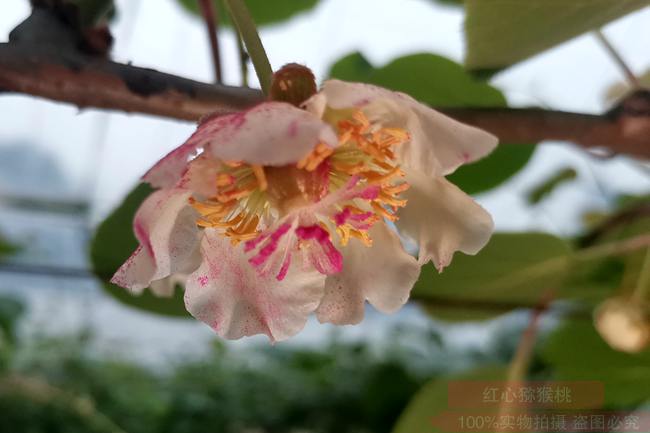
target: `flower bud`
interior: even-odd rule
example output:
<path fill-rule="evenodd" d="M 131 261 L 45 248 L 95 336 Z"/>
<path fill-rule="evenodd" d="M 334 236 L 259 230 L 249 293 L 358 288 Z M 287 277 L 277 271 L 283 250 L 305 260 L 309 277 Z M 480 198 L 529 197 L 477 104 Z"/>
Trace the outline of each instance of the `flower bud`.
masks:
<path fill-rule="evenodd" d="M 317 92 L 317 88 L 313 72 L 305 66 L 294 63 L 289 63 L 274 73 L 269 96 L 271 100 L 276 101 L 287 102 L 295 106 L 299 106 Z"/>
<path fill-rule="evenodd" d="M 614 349 L 625 352 L 632 353 L 637 353 L 647 348 L 650 343 L 650 306 L 627 297 L 618 297 L 606 300 L 598 307 L 595 313 L 595 326 L 603 339 Z"/>

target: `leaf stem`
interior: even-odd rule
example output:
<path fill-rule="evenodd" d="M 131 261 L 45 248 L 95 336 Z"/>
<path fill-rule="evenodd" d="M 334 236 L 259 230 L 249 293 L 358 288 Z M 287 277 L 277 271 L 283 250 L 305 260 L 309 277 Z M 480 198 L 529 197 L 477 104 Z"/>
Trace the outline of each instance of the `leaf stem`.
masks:
<path fill-rule="evenodd" d="M 619 67 L 625 76 L 631 87 L 636 89 L 641 87 L 639 80 L 618 52 L 600 29 L 594 31 L 596 37 L 610 56 Z"/>
<path fill-rule="evenodd" d="M 641 266 L 640 273 L 637 281 L 637 285 L 634 292 L 634 297 L 638 300 L 642 302 L 646 303 L 650 302 L 648 297 L 650 290 L 650 247 L 648 247 L 646 251 L 645 256 L 643 262 Z"/>
<path fill-rule="evenodd" d="M 200 9 L 203 16 L 211 48 L 211 52 L 215 75 L 215 79 L 216 83 L 222 83 L 222 75 L 221 58 L 218 37 L 218 14 L 212 0 L 198 0 Z"/>
<path fill-rule="evenodd" d="M 528 325 L 523 332 L 515 353 L 509 365 L 506 380 L 506 386 L 515 386 L 524 382 L 527 376 L 533 354 L 539 328 L 540 319 L 552 300 L 552 292 L 548 291 L 543 296 L 536 308 L 532 311 Z M 510 415 L 514 408 L 504 400 L 500 405 L 499 410 L 499 421 L 504 416 Z M 507 428 L 498 429 L 498 433 L 507 432 Z"/>
<path fill-rule="evenodd" d="M 241 83 L 243 87 L 249 87 L 248 78 L 248 54 L 246 51 L 240 34 L 237 31 L 236 39 L 239 55 L 240 69 L 241 79 Z"/>
<path fill-rule="evenodd" d="M 513 287 L 539 277 L 555 273 L 561 272 L 572 262 L 584 262 L 626 253 L 650 246 L 650 235 L 641 235 L 632 238 L 591 247 L 580 250 L 570 255 L 552 258 L 524 268 L 518 271 L 497 280 L 487 285 L 490 287 Z"/>
<path fill-rule="evenodd" d="M 265 95 L 269 94 L 272 79 L 273 71 L 253 20 L 243 0 L 223 0 L 229 11 L 230 15 L 238 30 L 252 61 L 262 89 Z"/>

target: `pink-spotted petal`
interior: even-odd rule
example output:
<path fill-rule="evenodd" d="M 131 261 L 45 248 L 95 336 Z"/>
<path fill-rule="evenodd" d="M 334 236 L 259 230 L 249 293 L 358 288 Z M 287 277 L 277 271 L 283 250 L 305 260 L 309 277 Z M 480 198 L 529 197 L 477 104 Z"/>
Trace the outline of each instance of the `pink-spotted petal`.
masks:
<path fill-rule="evenodd" d="M 306 111 L 283 102 L 265 102 L 247 111 L 233 115 L 227 127 L 219 128 L 203 145 L 215 157 L 224 161 L 243 161 L 247 163 L 268 166 L 281 166 L 298 162 L 311 152 L 317 144 L 323 143 L 332 148 L 338 146 L 338 139 L 333 129 L 319 118 Z"/>
<path fill-rule="evenodd" d="M 194 270 L 198 264 L 197 260 L 199 233 L 196 224 L 197 213 L 186 203 L 191 193 L 178 189 L 156 191 L 145 200 L 137 212 L 134 221 L 134 231 L 140 245 L 133 254 L 118 270 L 110 282 L 128 288 L 137 293 L 150 286 L 151 282 L 165 278 L 176 273 L 188 273 Z M 165 294 L 163 289 L 160 294 Z"/>
<path fill-rule="evenodd" d="M 442 271 L 451 261 L 454 253 L 460 251 L 471 255 L 475 254 L 486 245 L 494 229 L 493 221 L 489 213 L 464 192 L 444 178 L 433 178 L 424 174 L 412 171 L 407 173 L 406 180 L 411 187 L 401 195 L 408 200 L 407 206 L 399 210 L 396 225 L 401 232 L 419 243 L 419 262 L 423 264 L 431 260 L 438 270 Z"/>
<path fill-rule="evenodd" d="M 397 149 L 403 166 L 436 175 L 448 175 L 457 169 L 460 165 L 472 162 L 486 156 L 495 148 L 498 141 L 496 137 L 480 129 L 463 124 L 444 115 L 417 101 L 404 93 L 391 91 L 380 87 L 361 83 L 350 83 L 337 80 L 329 80 L 324 83 L 321 94 L 306 103 L 308 109 L 316 114 L 323 112 L 323 94 L 327 105 L 337 109 L 355 107 L 361 109 L 368 117 L 371 122 L 378 122 L 387 127 L 398 127 L 407 130 L 411 136 L 411 140 Z"/>
<path fill-rule="evenodd" d="M 248 262 L 243 245 L 233 246 L 229 240 L 212 229 L 206 229 L 201 247 L 203 260 L 198 269 L 188 277 L 185 294 L 185 306 L 193 316 L 207 324 L 223 337 L 233 339 L 259 334 L 266 334 L 272 342 L 283 340 L 299 332 L 305 325 L 308 315 L 316 309 L 323 293 L 324 277 L 316 272 L 306 272 L 291 266 L 283 280 L 279 281 L 271 274 L 262 275 L 252 266 Z"/>
<path fill-rule="evenodd" d="M 366 300 L 378 310 L 385 313 L 393 313 L 403 306 L 408 299 L 410 291 L 419 276 L 420 266 L 415 258 L 405 252 L 397 235 L 383 223 L 376 223 L 369 232 L 374 242 L 370 248 L 353 238 L 343 250 L 343 268 L 340 273 L 328 276 L 325 286 L 325 294 L 317 312 L 318 321 L 339 324 L 357 324 L 363 319 Z"/>
<path fill-rule="evenodd" d="M 168 154 L 146 173 L 143 179 L 156 187 L 168 188 L 176 184 L 185 171 L 189 159 L 202 149 L 215 158 L 228 162 L 241 161 L 251 164 L 274 166 L 280 166 L 298 162 L 311 152 L 317 144 L 323 143 L 331 147 L 338 146 L 337 135 L 332 128 L 317 117 L 306 111 L 283 102 L 264 102 L 243 112 L 222 116 L 214 116 L 208 117 L 198 125 L 196 132 L 182 145 Z"/>
<path fill-rule="evenodd" d="M 219 172 L 223 168 L 220 162 L 205 155 L 200 155 L 188 163 L 184 172 L 181 178 L 177 183 L 176 188 L 192 191 L 195 198 L 200 197 L 206 198 L 212 196 L 215 191 L 215 180 Z"/>

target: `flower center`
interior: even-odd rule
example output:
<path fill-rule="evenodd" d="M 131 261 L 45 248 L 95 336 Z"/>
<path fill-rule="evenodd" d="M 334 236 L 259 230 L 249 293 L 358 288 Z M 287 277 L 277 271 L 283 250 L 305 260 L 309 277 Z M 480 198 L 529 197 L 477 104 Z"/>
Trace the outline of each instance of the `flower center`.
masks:
<path fill-rule="evenodd" d="M 246 249 L 251 250 L 260 247 L 258 253 L 250 262 L 260 266 L 278 247 L 279 240 L 292 228 L 298 239 L 297 248 L 308 241 L 320 243 L 331 250 L 331 234 L 335 232 L 344 247 L 353 236 L 369 246 L 372 241 L 368 233 L 372 225 L 384 218 L 395 222 L 397 209 L 407 203 L 398 196 L 410 186 L 402 180 L 404 174 L 397 165 L 394 147 L 409 140 L 408 132 L 400 129 L 371 124 L 361 111 L 356 111 L 336 124 L 339 136 L 339 147 L 332 149 L 322 143 L 295 165 L 280 167 L 264 167 L 235 162 L 222 164 L 216 176 L 215 194 L 207 199 L 191 199 L 190 203 L 200 214 L 197 224 L 202 227 L 217 227 L 235 243 L 247 241 Z"/>

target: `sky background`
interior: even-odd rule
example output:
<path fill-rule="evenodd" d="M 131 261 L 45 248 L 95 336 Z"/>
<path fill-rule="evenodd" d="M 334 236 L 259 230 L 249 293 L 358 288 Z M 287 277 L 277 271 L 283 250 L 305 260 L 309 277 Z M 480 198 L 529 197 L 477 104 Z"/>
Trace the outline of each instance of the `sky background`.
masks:
<path fill-rule="evenodd" d="M 156 160 L 180 144 L 194 131 L 193 124 L 139 115 L 86 110 L 20 95 L 1 95 L 0 100 L 0 156 L 7 164 L 0 163 L 0 228 L 10 236 L 29 245 L 22 259 L 82 268 L 86 266 L 85 244 L 88 234 L 86 229 L 99 223 Z M 429 51 L 462 62 L 463 52 L 462 9 L 437 5 L 433 0 L 322 0 L 318 7 L 279 25 L 262 28 L 261 35 L 274 69 L 293 61 L 311 66 L 319 80 L 324 79 L 329 68 L 339 57 L 359 50 L 377 67 L 403 55 Z M 636 164 L 623 156 L 599 161 L 564 143 L 547 143 L 539 147 L 526 169 L 501 187 L 477 198 L 493 214 L 498 230 L 540 230 L 566 236 L 578 232 L 584 211 L 605 208 L 619 193 L 649 193 L 650 177 Z M 212 334 L 203 325 L 186 321 L 166 320 L 126 310 L 108 298 L 99 300 L 95 282 L 0 273 L 0 289 L 15 291 L 30 299 L 35 324 L 57 317 L 58 329 L 73 329 L 83 323 L 94 325 L 107 343 L 118 340 L 139 348 L 143 341 L 153 347 L 197 347 Z M 601 113 L 609 107 L 604 96 L 609 86 L 622 80 L 621 73 L 592 35 L 586 34 L 495 76 L 491 83 L 503 91 L 513 106 L 534 106 L 589 113 Z M 115 40 L 113 59 L 205 81 L 213 80 L 207 40 L 202 22 L 184 11 L 174 0 L 116 0 L 119 15 L 111 27 Z M 650 69 L 647 43 L 650 39 L 650 11 L 649 7 L 606 26 L 605 33 L 637 75 Z M 3 196 L 18 193 L 60 200 L 89 201 L 89 218 L 26 214 L 3 204 Z M 532 208 L 525 204 L 525 193 L 552 172 L 568 165 L 579 171 L 577 180 L 556 190 L 549 199 Z M 0 40 L 7 40 L 9 31 L 29 14 L 28 0 L 3 0 L 0 10 Z M 238 85 L 240 81 L 235 40 L 229 29 L 221 32 L 225 83 Z M 425 319 L 409 308 L 409 313 L 387 319 L 374 315 L 361 327 L 345 329 L 353 335 L 364 335 L 385 324 L 401 320 L 422 324 Z M 309 341 L 329 333 L 332 328 L 311 323 L 299 341 Z M 480 343 L 485 333 L 458 328 L 465 338 Z M 24 148 L 29 149 L 29 157 L 20 156 Z M 257 83 L 251 67 L 251 83 Z"/>

